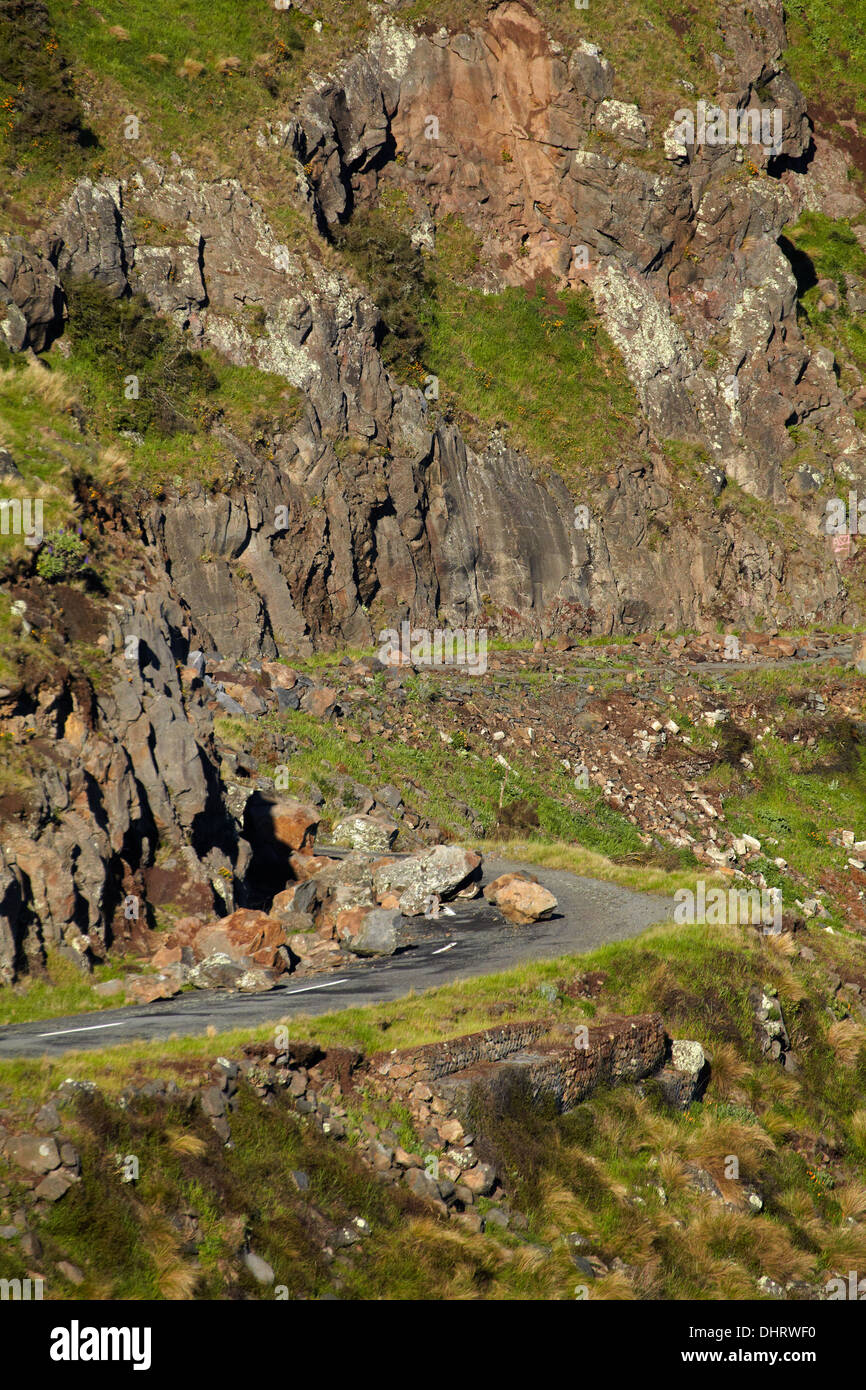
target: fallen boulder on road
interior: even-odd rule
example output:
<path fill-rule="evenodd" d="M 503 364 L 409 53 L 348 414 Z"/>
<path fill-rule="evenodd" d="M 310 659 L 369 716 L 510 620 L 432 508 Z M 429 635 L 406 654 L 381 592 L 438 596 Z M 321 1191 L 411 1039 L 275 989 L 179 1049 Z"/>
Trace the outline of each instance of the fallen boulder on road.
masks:
<path fill-rule="evenodd" d="M 373 876 L 374 891 L 380 899 L 393 891 L 400 892 L 399 907 L 401 913 L 408 916 L 423 914 L 434 893 L 442 900 L 451 897 L 480 876 L 481 858 L 478 854 L 453 845 L 438 845 L 426 851 L 375 869 Z"/>
<path fill-rule="evenodd" d="M 355 954 L 360 956 L 393 955 L 397 947 L 397 935 L 401 920 L 401 913 L 380 909 L 373 909 L 367 913 L 360 930 L 348 943 L 349 949 Z"/>
<path fill-rule="evenodd" d="M 484 888 L 484 897 L 500 911 L 509 922 L 516 925 L 526 925 L 550 917 L 558 905 L 556 897 L 535 880 L 518 873 L 511 873 L 500 876 Z"/>

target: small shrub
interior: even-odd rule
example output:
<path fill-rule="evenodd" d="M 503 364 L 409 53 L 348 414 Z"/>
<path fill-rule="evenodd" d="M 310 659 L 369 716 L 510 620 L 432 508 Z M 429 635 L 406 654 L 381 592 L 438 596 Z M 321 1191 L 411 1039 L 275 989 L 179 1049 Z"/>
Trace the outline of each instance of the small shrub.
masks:
<path fill-rule="evenodd" d="M 0 0 L 0 117 L 4 122 L 13 152 L 37 151 L 45 158 L 60 158 L 74 148 L 95 144 L 95 139 L 85 125 L 66 60 L 61 53 L 44 0 Z"/>
<path fill-rule="evenodd" d="M 116 403 L 111 413 L 114 428 L 142 431 L 152 427 L 167 435 L 190 427 L 184 413 L 190 397 L 214 392 L 219 382 L 203 357 L 186 349 L 173 326 L 156 315 L 140 294 L 115 300 L 101 285 L 85 279 L 71 279 L 64 284 L 69 310 L 68 333 L 73 346 L 104 381 L 110 381 L 116 392 Z M 121 385 L 129 375 L 138 377 L 138 397 L 127 400 Z"/>
<path fill-rule="evenodd" d="M 53 530 L 47 534 L 38 556 L 36 567 L 38 575 L 48 582 L 56 582 L 81 577 L 91 571 L 87 546 L 78 534 L 61 530 Z"/>
<path fill-rule="evenodd" d="M 425 340 L 423 321 L 425 304 L 433 289 L 422 254 L 413 244 L 408 234 L 394 226 L 379 209 L 357 211 L 338 237 L 338 245 L 353 263 L 366 282 L 381 313 L 385 328 L 381 349 L 383 360 L 397 371 L 406 371 L 424 356 Z"/>

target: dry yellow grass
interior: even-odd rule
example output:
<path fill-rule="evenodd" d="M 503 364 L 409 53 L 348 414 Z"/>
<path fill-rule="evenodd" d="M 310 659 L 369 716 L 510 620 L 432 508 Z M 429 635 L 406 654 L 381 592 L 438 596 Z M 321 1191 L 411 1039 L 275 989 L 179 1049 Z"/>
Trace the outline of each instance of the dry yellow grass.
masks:
<path fill-rule="evenodd" d="M 702 1123 L 685 1135 L 683 1147 L 688 1157 L 711 1174 L 724 1192 L 729 1180 L 724 1176 L 731 1157 L 736 1157 L 739 1167 L 739 1181 L 751 1179 L 759 1173 L 763 1155 L 776 1149 L 772 1138 L 759 1127 L 728 1118 L 720 1119 L 705 1116 Z"/>
<path fill-rule="evenodd" d="M 784 932 L 778 935 L 770 935 L 762 938 L 765 948 L 769 954 L 787 958 L 791 958 L 796 954 L 797 948 L 794 942 L 793 934 L 789 932 Z"/>
<path fill-rule="evenodd" d="M 129 41 L 130 37 L 129 31 L 119 24 L 108 26 L 107 32 L 118 41 L 123 42 Z"/>
<path fill-rule="evenodd" d="M 195 80 L 205 71 L 206 65 L 198 60 L 187 57 L 177 69 L 177 76 L 191 80 Z"/>
<path fill-rule="evenodd" d="M 753 1074 L 749 1065 L 730 1044 L 719 1043 L 713 1046 L 710 1056 L 711 1078 L 708 1094 L 715 1100 L 743 1102 L 747 1094 L 742 1083 Z"/>
<path fill-rule="evenodd" d="M 866 1042 L 866 1028 L 851 1019 L 835 1021 L 831 1026 L 828 1033 L 828 1041 L 840 1063 L 845 1066 L 853 1065 L 861 1048 Z"/>
<path fill-rule="evenodd" d="M 176 1129 L 169 1129 L 166 1134 L 168 1145 L 172 1152 L 178 1155 L 185 1155 L 197 1157 L 203 1156 L 207 1149 L 206 1143 L 198 1136 L 188 1132 Z"/>
<path fill-rule="evenodd" d="M 821 1244 L 822 1254 L 831 1268 L 836 1267 L 848 1269 L 855 1268 L 862 1270 L 866 1265 L 866 1228 L 862 1225 L 849 1226 L 821 1227 Z"/>
<path fill-rule="evenodd" d="M 860 1108 L 852 1114 L 850 1122 L 852 1132 L 858 1143 L 862 1145 L 866 1145 L 866 1108 Z"/>
<path fill-rule="evenodd" d="M 545 1239 L 552 1240 L 563 1230 L 574 1231 L 590 1236 L 594 1225 L 591 1214 L 574 1192 L 551 1177 L 544 1177 L 541 1184 L 543 1210 L 549 1219 L 549 1223 L 545 1230 Z"/>
<path fill-rule="evenodd" d="M 36 395 L 50 408 L 62 411 L 69 410 L 77 399 L 60 367 L 50 368 L 34 356 L 30 356 L 21 369 L 11 368 L 0 370 L 0 394 L 6 387 L 20 389 L 22 386 Z"/>
<path fill-rule="evenodd" d="M 139 1210 L 144 1238 L 143 1244 L 154 1265 L 160 1294 L 165 1300 L 184 1301 L 192 1299 L 200 1273 L 185 1260 L 181 1252 L 179 1235 L 161 1212 L 139 1205 Z"/>
<path fill-rule="evenodd" d="M 614 1272 L 595 1281 L 592 1286 L 592 1301 L 634 1301 L 637 1297 L 634 1287 L 626 1276 L 618 1272 Z"/>
<path fill-rule="evenodd" d="M 119 485 L 129 480 L 129 457 L 117 444 L 112 444 L 100 453 L 99 458 L 103 480 L 114 485 Z"/>
<path fill-rule="evenodd" d="M 866 1214 L 866 1184 L 857 1180 L 852 1180 L 836 1190 L 835 1195 L 844 1219 L 858 1219 Z"/>
<path fill-rule="evenodd" d="M 681 1156 L 673 1150 L 665 1150 L 659 1154 L 657 1171 L 659 1179 L 670 1198 L 687 1191 L 690 1185 L 688 1176 Z"/>

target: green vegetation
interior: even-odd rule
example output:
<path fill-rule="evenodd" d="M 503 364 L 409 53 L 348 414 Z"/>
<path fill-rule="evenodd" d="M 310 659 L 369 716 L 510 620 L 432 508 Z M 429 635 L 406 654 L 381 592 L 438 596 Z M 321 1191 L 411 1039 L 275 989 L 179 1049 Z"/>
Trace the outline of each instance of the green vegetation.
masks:
<path fill-rule="evenodd" d="M 847 297 L 844 277 L 846 273 L 866 278 L 866 253 L 851 228 L 850 222 L 844 219 L 834 220 L 821 213 L 809 210 L 787 229 L 787 235 L 799 252 L 809 257 L 819 278 L 831 278 L 836 282 L 843 300 Z"/>
<path fill-rule="evenodd" d="M 422 254 L 412 243 L 407 233 L 394 225 L 381 209 L 360 209 L 338 236 L 337 244 L 370 288 L 385 325 L 385 335 L 381 347 L 383 359 L 392 369 L 402 374 L 419 361 L 424 350 L 425 337 L 422 322 L 426 298 L 432 293 L 432 286 Z"/>
<path fill-rule="evenodd" d="M 252 447 L 269 443 L 269 431 L 286 427 L 298 417 L 300 395 L 281 377 L 249 367 L 237 367 L 220 360 L 214 352 L 190 352 L 179 330 L 152 311 L 139 295 L 116 300 L 94 282 L 72 282 L 69 286 L 69 334 L 72 352 L 63 370 L 110 450 L 119 433 L 129 462 L 123 463 L 114 448 L 96 477 L 124 476 L 156 493 L 169 481 L 195 479 L 212 489 L 226 483 L 235 469 L 229 446 L 212 431 L 221 425 L 241 434 Z"/>
<path fill-rule="evenodd" d="M 115 979 L 122 979 L 125 974 L 139 968 L 140 962 L 127 962 L 116 957 L 109 963 L 95 966 L 92 975 L 83 973 L 75 963 L 49 949 L 46 956 L 46 966 L 44 975 L 28 975 L 12 986 L 4 987 L 0 996 L 0 1027 L 42 1019 L 55 1018 L 74 1013 L 117 1007 L 118 998 L 104 998 L 94 993 L 93 985 Z"/>
<path fill-rule="evenodd" d="M 67 58 L 60 48 L 46 7 L 42 0 L 0 0 L 0 163 L 25 163 L 42 172 L 46 166 L 66 162 L 73 167 L 80 166 L 83 147 L 94 143 L 93 135 L 86 128 Z"/>
<path fill-rule="evenodd" d="M 854 730 L 839 725 L 811 748 L 793 742 L 781 732 L 765 739 L 753 749 L 755 790 L 734 796 L 724 804 L 731 829 L 737 832 L 747 831 L 763 841 L 775 840 L 772 856 L 785 858 L 810 883 L 817 884 L 827 870 L 845 870 L 847 854 L 829 843 L 829 833 L 842 827 L 853 828 L 859 839 L 864 831 L 863 809 L 866 792 L 866 750 Z"/>
<path fill-rule="evenodd" d="M 786 54 L 786 65 L 812 107 L 830 106 L 840 118 L 863 113 L 862 96 L 866 82 L 866 38 L 862 10 L 857 4 L 841 5 L 832 0 L 786 0 L 785 11 L 787 29 L 790 45 Z"/>
<path fill-rule="evenodd" d="M 103 98 L 117 110 L 118 137 L 126 114 L 140 112 L 143 127 L 152 122 L 164 143 L 181 141 L 185 148 L 198 138 L 230 139 L 237 129 L 287 95 L 298 58 L 312 23 L 295 10 L 279 11 L 269 4 L 237 4 L 230 0 L 193 0 L 181 8 L 164 0 L 148 0 L 148 4 L 131 7 L 122 0 L 108 0 L 99 7 L 62 5 L 50 0 L 52 16 L 62 47 L 73 56 L 82 81 L 97 79 L 104 87 Z"/>
<path fill-rule="evenodd" d="M 236 1258 L 244 1240 L 270 1263 L 291 1297 L 319 1297 L 339 1276 L 343 1298 L 573 1298 L 576 1275 L 564 1236 L 583 1237 L 580 1253 L 627 1265 L 591 1282 L 591 1298 L 641 1297 L 662 1299 L 754 1297 L 757 1278 L 820 1280 L 831 1267 L 855 1267 L 866 1255 L 866 1110 L 866 1031 L 833 1018 L 820 972 L 792 960 L 787 939 L 761 938 L 744 928 L 662 927 L 580 958 L 535 964 L 390 1003 L 310 1020 L 290 1019 L 291 1036 L 376 1053 L 516 1019 L 546 1018 L 564 1039 L 578 1023 L 611 1014 L 659 1010 L 671 1035 L 699 1039 L 712 1059 L 712 1077 L 705 1101 L 684 1112 L 669 1110 L 651 1083 L 597 1092 L 565 1116 L 514 1093 L 503 1108 L 474 1102 L 479 1152 L 505 1175 L 512 1205 L 528 1218 L 523 1235 L 493 1230 L 480 1237 L 422 1214 L 403 1190 L 381 1186 L 358 1160 L 351 1143 L 334 1143 L 289 1110 L 283 1097 L 265 1107 L 244 1088 L 231 1121 L 233 1148 L 224 1151 L 198 1107 L 181 1096 L 166 1102 L 139 1100 L 121 1110 L 114 1102 L 129 1080 L 177 1079 L 182 1088 L 209 1084 L 209 1063 L 255 1040 L 271 1041 L 272 1029 L 69 1055 L 58 1062 L 0 1064 L 0 1091 L 8 1111 L 44 1101 L 66 1076 L 94 1080 L 104 1093 L 83 1098 L 63 1123 L 81 1152 L 83 1178 L 39 1225 L 45 1265 L 70 1257 L 86 1274 L 75 1297 L 265 1297 Z M 779 1002 L 801 1069 L 793 1076 L 762 1054 L 748 994 L 757 982 Z M 304 1214 L 311 1204 L 336 1226 L 362 1216 L 372 1228 L 358 1255 L 328 1267 Z M 412 1118 L 400 1107 L 383 1105 L 362 1089 L 345 1091 L 340 1100 L 351 1118 L 372 1118 L 418 1152 Z M 24 1273 L 14 1242 L 0 1246 L 0 1278 Z M 712 1178 L 728 1205 L 699 1195 L 692 1184 L 696 1167 Z M 135 1183 L 122 1183 L 114 1155 L 137 1155 L 141 1174 Z M 290 1175 L 297 1168 L 309 1173 L 310 1191 L 301 1199 Z M 188 1213 L 194 1249 L 178 1236 L 177 1212 Z M 764 1208 L 756 1215 L 745 1201 L 749 1183 L 759 1190 Z M 740 1161 L 740 1181 L 729 1179 L 725 1163 L 732 1152 Z M 834 940 L 839 969 L 852 948 Z M 50 1294 L 63 1297 L 67 1287 L 57 1280 Z"/>
<path fill-rule="evenodd" d="M 527 451 L 535 462 L 551 465 L 572 485 L 635 447 L 636 400 L 621 359 L 599 323 L 587 291 L 548 292 L 509 288 L 496 295 L 483 294 L 447 277 L 437 276 L 437 297 L 431 309 L 424 366 L 439 377 L 441 396 L 488 427 L 507 427 L 510 444 Z"/>
<path fill-rule="evenodd" d="M 808 336 L 818 345 L 828 345 L 841 359 L 844 370 L 846 355 L 850 355 L 859 372 L 866 371 L 866 332 L 862 314 L 853 312 L 849 303 L 849 290 L 846 277 L 856 277 L 861 294 L 866 294 L 866 254 L 847 220 L 833 220 L 818 212 L 806 211 L 797 222 L 786 229 L 787 243 L 795 249 L 792 259 L 798 282 L 799 308 Z M 835 284 L 837 303 L 828 305 L 824 288 L 819 282 L 828 280 Z"/>
<path fill-rule="evenodd" d="M 362 735 L 357 743 L 348 739 L 345 732 L 300 711 L 287 711 L 281 715 L 268 714 L 252 729 L 243 721 L 226 717 L 215 721 L 220 738 L 260 757 L 273 758 L 269 736 L 278 733 L 292 737 L 299 745 L 288 767 L 293 784 L 298 790 L 315 783 L 326 797 L 325 813 L 335 820 L 346 812 L 336 796 L 337 777 L 329 778 L 329 770 L 362 781 L 370 775 L 365 753 L 375 754 L 378 777 L 405 789 L 410 800 L 418 800 L 418 792 L 409 788 L 410 780 L 420 785 L 424 812 L 450 834 L 473 837 L 473 817 L 477 817 L 486 836 L 494 831 L 504 806 L 528 799 L 538 815 L 540 840 L 570 841 L 608 856 L 644 853 L 644 847 L 635 828 L 621 815 L 607 806 L 599 790 L 575 791 L 564 769 L 543 776 L 526 766 L 507 773 L 494 758 L 458 749 L 444 757 L 440 741 L 435 747 L 426 739 L 408 740 L 392 734 L 388 739 Z"/>
<path fill-rule="evenodd" d="M 382 356 L 400 375 L 423 387 L 431 374 L 439 378 L 440 408 L 455 409 L 471 438 L 477 427 L 507 429 L 510 444 L 528 452 L 536 464 L 554 468 L 573 485 L 614 458 L 635 448 L 636 398 L 620 357 L 601 326 L 588 292 L 509 288 L 493 295 L 467 285 L 478 265 L 478 248 L 469 230 L 456 218 L 446 218 L 438 230 L 435 254 L 425 256 L 410 240 L 405 206 L 395 190 L 384 187 L 377 208 L 358 211 L 338 237 L 338 242 L 382 311 L 385 328 Z"/>
<path fill-rule="evenodd" d="M 61 530 L 47 533 L 37 559 L 37 575 L 50 582 L 82 577 L 90 572 L 90 561 L 86 545 L 79 535 Z"/>
<path fill-rule="evenodd" d="M 114 430 L 154 430 L 165 435 L 192 428 L 189 418 L 191 398 L 202 399 L 217 387 L 216 377 L 201 354 L 191 353 L 184 345 L 183 340 L 167 321 L 156 314 L 141 295 L 116 299 L 98 283 L 88 280 L 69 280 L 65 286 L 69 311 L 69 339 L 81 365 L 100 379 L 102 401 L 108 398 L 106 387 L 110 381 L 115 400 L 108 412 L 108 421 Z"/>
<path fill-rule="evenodd" d="M 154 313 L 139 296 L 116 300 L 94 282 L 69 283 L 69 355 L 64 359 L 55 351 L 37 360 L 17 356 L 0 373 L 0 447 L 8 450 L 23 477 L 3 480 L 3 497 L 42 502 L 44 545 L 38 552 L 37 572 L 47 580 L 84 578 L 96 568 L 102 542 L 86 519 L 81 498 L 142 487 L 157 497 L 168 484 L 183 488 L 194 480 L 211 489 L 225 487 L 237 469 L 236 461 L 224 430 L 238 435 L 253 448 L 272 450 L 272 434 L 293 424 L 300 412 L 301 395 L 281 376 L 224 362 L 213 352 L 190 353 L 174 326 Z M 32 555 L 23 536 L 6 527 L 0 537 L 0 563 L 28 562 Z"/>

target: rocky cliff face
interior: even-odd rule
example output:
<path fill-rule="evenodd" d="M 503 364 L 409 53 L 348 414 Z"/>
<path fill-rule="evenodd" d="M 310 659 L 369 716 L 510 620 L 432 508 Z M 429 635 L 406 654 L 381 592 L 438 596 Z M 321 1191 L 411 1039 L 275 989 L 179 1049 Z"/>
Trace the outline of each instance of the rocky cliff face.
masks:
<path fill-rule="evenodd" d="M 644 461 L 600 459 L 580 499 L 537 477 L 532 462 L 497 443 L 473 449 L 417 389 L 398 385 L 382 366 L 377 308 L 334 267 L 284 246 L 238 180 L 205 183 L 179 161 L 167 170 L 146 161 L 131 181 L 80 184 L 57 217 L 50 246 L 8 247 L 5 276 L 15 345 L 43 345 L 58 292 L 55 270 L 91 276 L 117 294 L 139 288 L 157 309 L 230 358 L 284 374 L 308 399 L 307 419 L 254 464 L 255 488 L 212 499 L 194 498 L 149 520 L 178 593 L 189 604 L 204 639 L 232 655 L 291 653 L 325 641 L 370 641 L 376 618 L 490 622 L 512 631 L 554 632 L 584 621 L 609 629 L 698 623 L 709 614 L 838 619 L 846 610 L 845 585 L 818 529 L 820 509 L 808 498 L 827 476 L 855 484 L 864 466 L 863 441 L 826 351 L 810 352 L 797 325 L 795 273 L 779 244 L 781 230 L 803 206 L 840 199 L 849 213 L 862 205 L 844 181 L 845 169 L 816 148 L 799 92 L 780 67 L 784 38 L 780 4 L 762 5 L 763 44 L 732 18 L 721 78 L 730 108 L 745 112 L 774 107 L 783 117 L 779 146 L 681 143 L 672 122 L 613 99 L 613 67 L 592 44 L 564 53 L 523 5 L 505 3 L 469 33 L 423 35 L 388 23 L 340 74 L 308 93 L 293 120 L 273 123 L 260 137 L 285 152 L 287 190 L 327 234 L 387 184 L 408 195 L 419 239 L 433 242 L 442 219 L 456 213 L 482 238 L 488 288 L 550 276 L 559 284 L 588 283 L 642 403 Z M 685 519 L 675 506 L 670 466 L 658 446 L 668 437 L 691 441 L 705 450 L 710 490 L 731 480 L 771 508 L 789 513 L 801 537 L 801 553 L 768 540 L 739 514 L 725 519 L 695 498 Z M 813 431 L 822 468 L 783 482 L 782 464 L 794 448 L 787 427 L 800 423 Z M 143 218 L 166 229 L 160 245 L 137 244 L 131 226 Z M 573 528 L 574 501 L 590 506 L 589 528 Z M 663 554 L 646 543 L 653 530 L 667 537 Z M 239 565 L 254 578 L 251 591 L 237 583 Z M 288 509 L 289 525 L 276 530 L 277 508 Z"/>
<path fill-rule="evenodd" d="M 287 247 L 239 178 L 207 181 L 176 155 L 165 165 L 144 158 L 131 178 L 80 181 L 43 227 L 0 244 L 0 336 L 13 352 L 42 351 L 64 332 L 64 277 L 91 278 L 117 298 L 137 290 L 196 346 L 285 377 L 303 396 L 301 419 L 262 443 L 226 436 L 237 470 L 223 492 L 170 484 L 125 524 L 141 555 L 140 586 L 98 610 L 103 652 L 113 661 L 110 687 L 100 691 L 64 673 L 1 696 L 9 730 L 35 719 L 53 747 L 26 814 L 7 817 L 0 863 L 0 969 L 4 980 L 52 943 L 83 954 L 129 929 L 119 909 L 126 894 L 145 893 L 160 850 L 181 900 L 207 911 L 234 904 L 252 853 L 225 804 L 209 712 L 177 672 L 195 648 L 234 660 L 289 656 L 344 643 L 367 644 L 408 616 L 419 624 L 485 625 L 513 636 L 700 626 L 708 619 L 828 622 L 853 616 L 837 560 L 820 528 L 816 489 L 829 478 L 844 491 L 863 482 L 866 455 L 851 403 L 862 382 L 841 386 L 828 350 L 810 351 L 797 320 L 797 284 L 781 231 L 805 206 L 852 217 L 862 211 L 843 157 L 814 135 L 800 94 L 784 70 L 782 4 L 756 4 L 754 27 L 731 12 L 717 66 L 721 105 L 742 113 L 778 109 L 782 123 L 773 146 L 684 142 L 671 110 L 644 110 L 615 98 L 612 63 L 591 43 L 566 52 L 525 5 L 504 3 L 461 33 L 415 31 L 383 21 L 362 53 L 305 93 L 295 112 L 262 128 L 259 145 L 282 156 L 286 200 L 311 226 L 304 250 Z M 642 412 L 629 458 L 595 458 L 579 497 L 494 433 L 485 444 L 382 363 L 380 311 L 327 244 L 356 209 L 375 204 L 385 190 L 399 191 L 412 211 L 415 244 L 432 248 L 444 219 L 457 215 L 482 243 L 480 285 L 587 285 L 636 391 Z M 731 483 L 786 523 L 796 545 L 714 500 Z M 662 444 L 674 437 L 702 451 L 706 486 L 689 496 Z M 788 476 L 792 424 L 809 429 L 817 465 Z M 39 609 L 39 586 L 27 579 L 17 596 Z M 588 525 L 575 529 L 574 504 L 588 507 Z"/>

